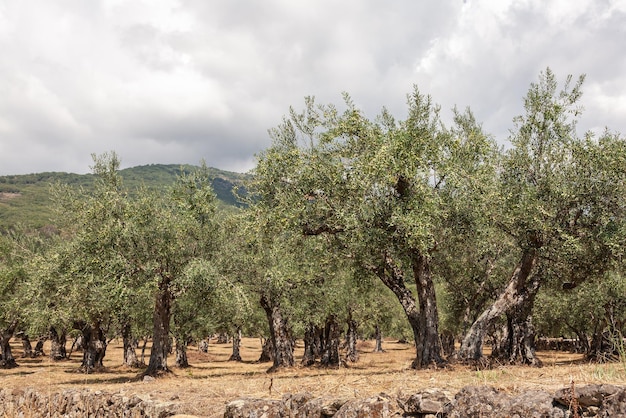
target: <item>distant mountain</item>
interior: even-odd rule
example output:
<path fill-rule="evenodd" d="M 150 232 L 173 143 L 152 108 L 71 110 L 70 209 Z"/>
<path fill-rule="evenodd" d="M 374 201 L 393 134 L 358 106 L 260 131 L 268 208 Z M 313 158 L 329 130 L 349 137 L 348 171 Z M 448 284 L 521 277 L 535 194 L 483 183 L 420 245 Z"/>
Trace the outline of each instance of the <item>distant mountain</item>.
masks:
<path fill-rule="evenodd" d="M 93 187 L 94 175 L 90 174 L 79 175 L 79 174 L 56 172 L 48 172 L 36 174 L 0 176 L 0 231 L 5 230 L 18 222 L 34 228 L 39 228 L 51 224 L 52 210 L 50 196 L 50 185 L 58 182 L 83 187 L 88 190 Z M 165 188 L 171 186 L 181 171 L 189 172 L 197 167 L 189 165 L 174 165 L 153 164 L 123 169 L 119 172 L 126 187 L 130 190 L 136 189 L 142 184 L 149 188 Z M 217 196 L 219 205 L 221 209 L 227 210 L 241 205 L 237 200 L 233 192 L 234 187 L 244 188 L 248 175 L 239 173 L 225 171 L 214 168 L 208 168 L 212 178 L 213 188 Z"/>

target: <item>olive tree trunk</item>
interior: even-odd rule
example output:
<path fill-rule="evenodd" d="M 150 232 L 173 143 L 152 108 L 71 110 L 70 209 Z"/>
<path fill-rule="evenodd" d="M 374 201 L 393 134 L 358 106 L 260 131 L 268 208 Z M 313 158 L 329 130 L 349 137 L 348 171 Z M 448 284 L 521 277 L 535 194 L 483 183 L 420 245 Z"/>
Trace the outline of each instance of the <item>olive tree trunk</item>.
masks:
<path fill-rule="evenodd" d="M 492 352 L 492 357 L 510 364 L 519 364 L 537 366 L 541 366 L 541 362 L 536 355 L 536 335 L 534 327 L 532 323 L 532 311 L 534 304 L 535 297 L 539 288 L 539 281 L 534 279 L 523 292 L 524 296 L 521 302 L 513 306 L 507 314 L 507 323 L 505 335 L 501 344 L 499 344 L 499 350 Z"/>
<path fill-rule="evenodd" d="M 51 342 L 50 353 L 50 358 L 55 361 L 62 360 L 67 358 L 66 343 L 66 331 L 64 330 L 59 334 L 55 327 L 50 327 L 49 332 L 49 338 Z"/>
<path fill-rule="evenodd" d="M 326 321 L 324 332 L 325 345 L 321 357 L 321 365 L 328 367 L 337 367 L 340 365 L 339 348 L 340 330 L 335 315 L 329 315 Z"/>
<path fill-rule="evenodd" d="M 441 356 L 441 346 L 438 335 L 438 314 L 434 284 L 430 273 L 429 260 L 425 257 L 415 253 L 412 258 L 412 265 L 419 298 L 419 310 L 414 296 L 405 284 L 404 274 L 389 255 L 385 255 L 385 268 L 377 270 L 378 276 L 385 285 L 394 293 L 401 305 L 412 329 L 416 348 L 416 357 L 410 366 L 417 369 L 426 367 L 444 362 Z"/>
<path fill-rule="evenodd" d="M 262 350 L 259 359 L 256 361 L 259 363 L 269 362 L 273 362 L 274 351 L 271 337 L 269 338 L 262 338 L 261 341 Z"/>
<path fill-rule="evenodd" d="M 412 268 L 417 290 L 420 314 L 419 319 L 418 338 L 416 342 L 416 358 L 413 363 L 412 367 L 418 369 L 442 363 L 442 348 L 438 330 L 439 322 L 435 288 L 430 269 L 430 261 L 428 257 L 418 253 L 414 253 L 412 257 Z"/>
<path fill-rule="evenodd" d="M 21 331 L 22 332 L 18 332 L 15 336 L 19 338 L 20 338 L 22 345 L 23 351 L 22 358 L 33 358 L 34 356 L 32 344 L 29 337 L 25 332 Z"/>
<path fill-rule="evenodd" d="M 192 338 L 184 336 L 176 338 L 175 353 L 176 351 L 175 363 L 176 367 L 181 368 L 186 368 L 190 367 L 188 360 L 187 351 L 187 347 Z"/>
<path fill-rule="evenodd" d="M 45 354 L 43 350 L 43 346 L 47 338 L 48 337 L 43 336 L 38 339 L 38 340 L 35 346 L 33 355 L 34 357 L 41 356 L 45 356 Z"/>
<path fill-rule="evenodd" d="M 1 352 L 0 363 L 0 367 L 5 368 L 13 368 L 18 366 L 17 362 L 16 362 L 11 350 L 10 341 L 14 334 L 18 324 L 18 320 L 13 320 L 6 329 L 4 329 L 0 335 L 0 348 Z"/>
<path fill-rule="evenodd" d="M 169 288 L 169 280 L 163 279 L 159 285 L 159 290 L 156 295 L 153 316 L 153 327 L 152 344 L 148 366 L 142 375 L 156 376 L 161 373 L 170 371 L 167 364 L 167 359 L 170 349 L 170 325 L 172 298 L 171 292 Z"/>
<path fill-rule="evenodd" d="M 83 357 L 79 371 L 80 370 L 86 373 L 89 373 L 94 370 L 103 366 L 103 361 L 106 351 L 106 338 L 97 320 L 92 326 L 83 321 L 77 321 L 73 323 L 73 328 L 81 331 L 83 338 Z"/>
<path fill-rule="evenodd" d="M 273 348 L 273 365 L 267 372 L 275 371 L 281 368 L 293 367 L 295 363 L 294 356 L 294 347 L 288 326 L 287 321 L 283 316 L 279 306 L 276 304 L 272 304 L 267 296 L 263 295 L 260 300 L 261 305 L 265 312 L 268 320 L 270 332 L 270 337 Z"/>
<path fill-rule="evenodd" d="M 125 323 L 122 327 L 121 334 L 122 332 L 123 348 L 123 365 L 134 368 L 138 368 L 141 364 L 138 359 L 136 350 L 138 346 L 138 341 L 132 334 L 132 329 L 130 323 Z"/>
<path fill-rule="evenodd" d="M 346 346 L 347 350 L 346 355 L 346 360 L 349 362 L 356 363 L 359 358 L 359 354 L 356 347 L 357 343 L 357 322 L 352 318 L 351 314 L 348 319 L 348 328 L 346 334 Z"/>
<path fill-rule="evenodd" d="M 375 326 L 375 345 L 374 352 L 377 353 L 381 353 L 385 352 L 382 345 L 383 340 L 382 333 L 381 329 L 378 323 Z"/>
<path fill-rule="evenodd" d="M 233 334 L 232 339 L 232 353 L 229 359 L 229 361 L 234 361 L 241 362 L 242 360 L 240 353 L 240 352 L 242 333 L 240 328 L 237 328 L 236 332 Z"/>
<path fill-rule="evenodd" d="M 314 364 L 316 360 L 315 345 L 315 329 L 313 324 L 309 323 L 305 329 L 304 340 L 304 350 L 303 357 L 301 363 L 304 366 L 310 366 Z"/>
<path fill-rule="evenodd" d="M 503 315 L 513 311 L 515 308 L 524 304 L 528 298 L 533 297 L 527 283 L 537 259 L 536 252 L 533 248 L 524 252 L 506 287 L 499 296 L 476 320 L 471 326 L 463 339 L 459 352 L 459 358 L 463 360 L 478 360 L 482 358 L 483 354 L 483 342 L 488 329 L 493 323 L 497 319 Z"/>

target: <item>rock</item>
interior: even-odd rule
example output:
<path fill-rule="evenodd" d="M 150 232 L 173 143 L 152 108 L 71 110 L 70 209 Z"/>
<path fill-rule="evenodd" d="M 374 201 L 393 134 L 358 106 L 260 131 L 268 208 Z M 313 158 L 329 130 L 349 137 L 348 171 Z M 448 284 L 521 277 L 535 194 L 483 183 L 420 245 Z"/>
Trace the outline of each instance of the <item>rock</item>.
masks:
<path fill-rule="evenodd" d="M 617 392 L 611 395 L 607 396 L 603 398 L 603 403 L 598 412 L 598 416 L 603 418 L 614 417 L 626 417 L 626 388 L 620 388 Z"/>
<path fill-rule="evenodd" d="M 300 416 L 298 412 L 307 402 L 314 397 L 309 393 L 298 393 L 296 394 L 287 394 L 282 397 L 283 411 L 283 415 L 286 417 L 295 417 Z"/>
<path fill-rule="evenodd" d="M 450 418 L 461 418 L 470 417 L 493 418 L 505 416 L 531 418 L 566 418 L 565 408 L 553 405 L 553 396 L 544 391 L 527 391 L 514 395 L 501 392 L 491 387 L 480 386 L 463 388 L 455 397 L 455 401 L 449 405 L 446 412 Z"/>
<path fill-rule="evenodd" d="M 546 391 L 534 390 L 525 391 L 516 396 L 512 397 L 511 402 L 506 411 L 508 415 L 513 417 L 517 416 L 521 417 L 544 418 L 566 418 L 565 408 L 554 406 L 554 397 Z"/>
<path fill-rule="evenodd" d="M 175 415 L 177 405 L 173 403 L 164 403 L 142 400 L 136 396 L 129 398 L 116 393 L 112 394 L 104 391 L 74 390 L 66 390 L 51 394 L 46 393 L 42 394 L 31 389 L 27 389 L 22 392 L 7 396 L 8 392 L 0 391 L 0 416 L 46 416 L 76 418 L 87 416 L 100 417 L 149 417 L 163 418 Z"/>
<path fill-rule="evenodd" d="M 597 384 L 595 385 L 588 385 L 579 387 L 575 387 L 575 396 L 580 406 L 584 408 L 591 406 L 597 407 L 601 406 L 605 398 L 615 395 L 620 389 L 619 387 L 612 385 Z M 556 402 L 567 407 L 569 406 L 571 399 L 571 388 L 563 388 L 556 392 L 554 397 Z"/>
<path fill-rule="evenodd" d="M 294 413 L 289 417 L 296 418 L 319 417 L 333 417 L 337 412 L 347 401 L 343 399 L 315 398 L 308 401 L 303 405 Z"/>
<path fill-rule="evenodd" d="M 340 408 L 334 416 L 336 418 L 362 418 L 369 417 L 376 418 L 399 417 L 403 415 L 401 410 L 398 406 L 396 401 L 385 394 L 382 394 L 377 396 L 361 400 L 348 401 Z"/>
<path fill-rule="evenodd" d="M 156 380 L 154 377 L 147 375 L 143 377 L 143 382 L 145 383 L 152 382 Z"/>
<path fill-rule="evenodd" d="M 435 390 L 428 391 L 412 395 L 407 398 L 402 398 L 398 399 L 399 403 L 406 415 L 423 415 L 428 414 L 432 415 L 443 414 L 444 409 L 452 402 L 446 393 Z"/>
<path fill-rule="evenodd" d="M 239 399 L 228 403 L 224 414 L 224 418 L 278 418 L 282 417 L 283 403 L 279 400 L 251 399 Z"/>

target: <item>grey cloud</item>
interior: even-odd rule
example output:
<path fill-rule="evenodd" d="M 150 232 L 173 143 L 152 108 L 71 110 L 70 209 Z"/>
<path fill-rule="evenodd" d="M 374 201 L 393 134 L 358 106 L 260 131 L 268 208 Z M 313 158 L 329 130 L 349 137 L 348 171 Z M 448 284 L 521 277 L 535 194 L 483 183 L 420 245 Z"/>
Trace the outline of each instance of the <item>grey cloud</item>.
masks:
<path fill-rule="evenodd" d="M 203 159 L 216 167 L 244 171 L 253 166 L 253 156 L 269 144 L 267 129 L 277 125 L 290 106 L 301 108 L 304 96 L 314 95 L 319 102 L 341 103 L 341 91 L 346 91 L 372 117 L 384 106 L 401 118 L 405 113 L 406 96 L 415 84 L 443 107 L 444 116 L 450 118 L 450 108 L 470 106 L 487 131 L 504 141 L 513 117 L 522 111 L 522 98 L 530 84 L 547 65 L 562 79 L 567 73 L 586 73 L 584 129 L 606 125 L 624 132 L 625 75 L 626 65 L 622 44 L 626 23 L 626 9 L 617 2 L 581 0 L 560 5 L 533 0 L 525 3 L 479 0 L 433 2 L 354 0 L 338 2 L 330 1 L 164 0 L 127 2 L 108 0 L 94 4 L 78 0 L 39 3 L 28 0 L 7 0 L 0 4 L 0 96 L 0 174 L 57 170 L 87 172 L 92 152 L 117 151 L 125 166 L 152 163 L 196 163 Z"/>

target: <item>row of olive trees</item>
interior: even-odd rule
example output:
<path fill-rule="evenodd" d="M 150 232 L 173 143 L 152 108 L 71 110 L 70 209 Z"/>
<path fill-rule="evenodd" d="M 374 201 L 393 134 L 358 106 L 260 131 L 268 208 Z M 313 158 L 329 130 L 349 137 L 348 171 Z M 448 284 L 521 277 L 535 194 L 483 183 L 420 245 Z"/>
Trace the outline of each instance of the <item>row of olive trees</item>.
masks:
<path fill-rule="evenodd" d="M 242 331 L 250 335 L 270 335 L 271 359 L 282 359 L 281 353 L 289 353 L 293 365 L 293 339 L 308 326 L 319 325 L 319 318 L 347 322 L 349 318 L 382 326 L 392 323 L 390 315 L 369 308 L 350 296 L 351 279 L 340 259 L 326 257 L 327 244 L 294 237 L 265 221 L 258 208 L 226 214 L 217 212 L 205 166 L 190 174 L 182 173 L 171 189 L 155 191 L 145 189 L 127 190 L 118 172 L 120 162 L 116 153 L 94 156 L 93 172 L 96 183 L 92 193 L 57 183 L 53 188 L 58 228 L 46 236 L 30 232 L 3 236 L 1 249 L 3 296 L 2 315 L 4 358 L 8 366 L 16 365 L 8 342 L 18 329 L 23 335 L 48 335 L 52 341 L 51 357 L 58 359 L 66 357 L 65 344 L 67 334 L 80 336 L 83 354 L 81 369 L 88 372 L 102 365 L 108 343 L 113 336 L 123 338 L 124 364 L 136 367 L 143 365 L 136 352 L 138 339 L 151 340 L 150 359 L 145 374 L 155 375 L 168 370 L 167 356 L 175 349 L 177 366 L 187 366 L 186 344 L 215 332 L 225 332 L 234 336 L 233 360 L 240 360 L 238 337 Z M 332 288 L 334 294 L 349 304 L 349 312 L 336 306 L 339 300 L 320 297 Z M 280 339 L 271 336 L 282 331 L 290 349 L 281 351 Z M 265 325 L 259 323 L 259 310 L 267 315 Z M 286 313 L 284 319 L 277 305 Z M 341 279 L 330 281 L 334 275 Z"/>
<path fill-rule="evenodd" d="M 408 98 L 408 115 L 399 121 L 385 110 L 372 121 L 345 96 L 345 110 L 316 104 L 312 98 L 306 100 L 303 112 L 292 110 L 278 127 L 270 131 L 274 144 L 260 155 L 255 174 L 256 208 L 269 235 L 322 241 L 325 263 L 338 258 L 356 275 L 375 277 L 394 293 L 413 331 L 416 353 L 413 367 L 419 368 L 443 362 L 437 283 L 447 290 L 448 309 L 456 312 L 456 323 L 464 323 L 458 359 L 480 360 L 485 339 L 496 327 L 505 326 L 493 354 L 510 362 L 537 364 L 534 348 L 535 330 L 531 318 L 539 289 L 573 289 L 585 282 L 609 283 L 607 274 L 621 275 L 626 216 L 624 198 L 626 190 L 626 141 L 607 131 L 598 139 L 589 134 L 579 138 L 576 131 L 583 76 L 572 85 L 571 76 L 560 90 L 554 75 L 548 68 L 532 86 L 524 100 L 525 113 L 517 118 L 510 137 L 511 148 L 502 152 L 483 131 L 470 111 L 454 111 L 454 124 L 449 128 L 440 120 L 440 108 L 416 89 Z M 290 364 L 288 341 L 275 332 L 278 344 L 285 348 L 285 366 Z M 277 286 L 280 290 L 295 283 L 289 278 Z M 278 315 L 280 305 L 264 302 Z M 333 280 L 318 262 L 319 274 Z M 414 291 L 407 286 L 413 281 Z"/>
<path fill-rule="evenodd" d="M 273 144 L 259 155 L 245 209 L 230 214 L 218 213 L 206 169 L 182 175 L 170 190 L 127 190 L 118 174 L 119 161 L 115 153 L 94 157 L 95 191 L 91 193 L 60 185 L 54 186 L 58 231 L 45 236 L 16 233 L 2 237 L 0 252 L 2 360 L 14 364 L 8 340 L 20 328 L 35 336 L 49 331 L 56 341 L 72 330 L 83 337 L 83 370 L 101 366 L 109 338 L 118 335 L 124 340 L 125 364 L 137 366 L 136 340 L 153 340 L 146 375 L 166 371 L 173 336 L 177 365 L 186 365 L 186 344 L 216 330 L 265 336 L 273 370 L 294 365 L 294 338 L 305 340 L 303 364 L 339 365 L 340 335 L 345 335 L 346 361 L 357 361 L 356 336 L 367 328 L 376 334 L 406 325 L 416 346 L 415 369 L 444 362 L 452 347 L 449 336 L 462 342 L 455 356 L 462 360 L 480 360 L 485 339 L 495 334 L 493 355 L 510 362 L 537 364 L 534 347 L 536 329 L 548 335 L 602 336 L 608 328 L 612 336 L 624 329 L 622 250 L 625 236 L 626 146 L 619 136 L 607 132 L 599 138 L 577 136 L 575 127 L 583 78 L 560 89 L 549 68 L 530 88 L 524 102 L 525 114 L 515 119 L 508 151 L 500 150 L 470 112 L 454 110 L 452 127 L 442 123 L 439 107 L 416 89 L 408 98 L 407 117 L 398 121 L 385 109 L 372 121 L 346 97 L 344 109 L 317 105 L 309 97 L 302 112 L 293 111 L 270 133 Z M 593 322 L 584 316 L 587 302 L 593 302 Z M 233 359 L 240 357 L 234 338 Z M 594 288 L 595 299 L 586 296 Z"/>
<path fill-rule="evenodd" d="M 114 153 L 94 157 L 93 171 L 97 179 L 93 193 L 63 185 L 55 185 L 53 192 L 58 213 L 55 221 L 58 231 L 45 238 L 40 236 L 33 243 L 33 233 L 4 238 L 2 283 L 5 288 L 2 316 L 7 325 L 2 345 L 10 352 L 8 341 L 17 328 L 38 336 L 50 332 L 54 349 L 60 345 L 63 349 L 66 334 L 73 330 L 82 336 L 83 354 L 82 369 L 88 371 L 102 365 L 108 340 L 112 335 L 122 335 L 126 365 L 136 366 L 139 362 L 135 351 L 137 339 L 150 337 L 152 345 L 146 374 L 154 375 L 168 370 L 167 359 L 173 335 L 177 345 L 177 362 L 186 363 L 185 348 L 193 333 L 200 333 L 226 325 L 236 314 L 226 319 L 223 300 L 244 295 L 222 276 L 218 276 L 214 263 L 220 233 L 213 194 L 205 167 L 191 174 L 182 173 L 177 182 L 169 191 L 126 190 L 118 173 L 119 159 Z M 237 306 L 242 312 L 247 309 L 244 299 Z M 6 351 L 2 358 L 6 361 L 13 356 Z"/>

